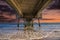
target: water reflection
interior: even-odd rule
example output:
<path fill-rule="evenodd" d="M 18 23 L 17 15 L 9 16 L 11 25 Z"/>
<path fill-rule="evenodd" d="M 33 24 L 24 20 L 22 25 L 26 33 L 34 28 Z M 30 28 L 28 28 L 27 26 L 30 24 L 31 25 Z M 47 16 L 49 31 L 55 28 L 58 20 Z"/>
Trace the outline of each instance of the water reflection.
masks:
<path fill-rule="evenodd" d="M 60 30 L 60 23 L 41 23 L 40 26 L 41 24 L 40 29 L 40 30 L 47 31 L 52 31 L 53 29 L 58 30 Z M 17 23 L 0 23 L 0 29 L 14 29 L 15 28 L 16 30 L 17 26 Z M 37 23 L 33 23 L 33 29 L 35 30 L 39 30 L 39 24 Z M 19 26 L 20 29 L 24 29 L 25 25 L 25 23 L 20 23 Z"/>

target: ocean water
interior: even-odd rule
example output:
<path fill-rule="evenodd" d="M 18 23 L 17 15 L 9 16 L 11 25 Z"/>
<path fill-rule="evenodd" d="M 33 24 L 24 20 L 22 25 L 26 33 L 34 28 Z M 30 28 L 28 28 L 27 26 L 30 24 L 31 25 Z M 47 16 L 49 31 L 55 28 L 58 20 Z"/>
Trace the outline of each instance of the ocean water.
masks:
<path fill-rule="evenodd" d="M 60 31 L 60 23 L 42 23 L 41 26 L 41 30 L 46 31 L 54 31 L 52 30 Z"/>
<path fill-rule="evenodd" d="M 37 23 L 33 24 L 33 26 L 34 28 L 32 29 L 36 30 L 49 31 L 56 30 L 60 30 L 60 23 L 41 23 L 39 28 L 39 24 Z M 16 28 L 14 29 L 18 28 L 17 25 L 17 23 L 0 23 L 0 29 L 13 29 Z M 24 23 L 20 23 L 19 27 L 20 26 L 19 28 L 21 29 L 24 29 L 24 25 L 25 27 Z"/>

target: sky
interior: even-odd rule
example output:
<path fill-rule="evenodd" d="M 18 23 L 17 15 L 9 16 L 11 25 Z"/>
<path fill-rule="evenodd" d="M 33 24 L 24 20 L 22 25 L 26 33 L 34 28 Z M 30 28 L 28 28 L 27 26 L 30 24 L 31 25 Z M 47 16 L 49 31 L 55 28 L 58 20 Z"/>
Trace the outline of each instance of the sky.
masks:
<path fill-rule="evenodd" d="M 56 9 L 58 10 L 45 10 L 43 13 L 42 11 L 43 15 L 43 17 L 42 15 L 43 19 L 60 19 L 60 10 Z"/>
<path fill-rule="evenodd" d="M 41 22 L 43 22 L 48 23 L 46 22 L 51 23 L 56 23 L 60 22 L 60 0 L 53 0 L 55 1 L 51 2 L 51 4 L 46 8 L 42 11 L 42 18 L 46 20 L 41 20 Z"/>

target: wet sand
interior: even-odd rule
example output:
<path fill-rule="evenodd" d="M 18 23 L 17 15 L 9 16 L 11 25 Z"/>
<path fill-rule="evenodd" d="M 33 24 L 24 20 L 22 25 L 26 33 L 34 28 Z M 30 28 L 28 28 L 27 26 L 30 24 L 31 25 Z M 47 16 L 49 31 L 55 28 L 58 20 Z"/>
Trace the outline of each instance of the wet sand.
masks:
<path fill-rule="evenodd" d="M 0 39 L 5 39 L 14 40 L 18 39 L 19 40 L 60 40 L 60 31 L 48 32 L 39 32 L 27 31 L 14 31 L 10 32 L 3 32 L 1 33 L 0 31 Z M 43 36 L 44 36 L 44 37 L 43 38 Z"/>

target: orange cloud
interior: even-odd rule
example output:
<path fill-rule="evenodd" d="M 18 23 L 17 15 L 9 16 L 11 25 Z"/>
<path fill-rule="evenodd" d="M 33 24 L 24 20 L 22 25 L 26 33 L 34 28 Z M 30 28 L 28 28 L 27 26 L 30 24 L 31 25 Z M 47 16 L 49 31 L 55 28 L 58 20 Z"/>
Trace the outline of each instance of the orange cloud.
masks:
<path fill-rule="evenodd" d="M 46 10 L 46 11 L 41 13 L 43 13 L 43 16 L 41 17 L 48 19 L 60 19 L 60 10 Z"/>

